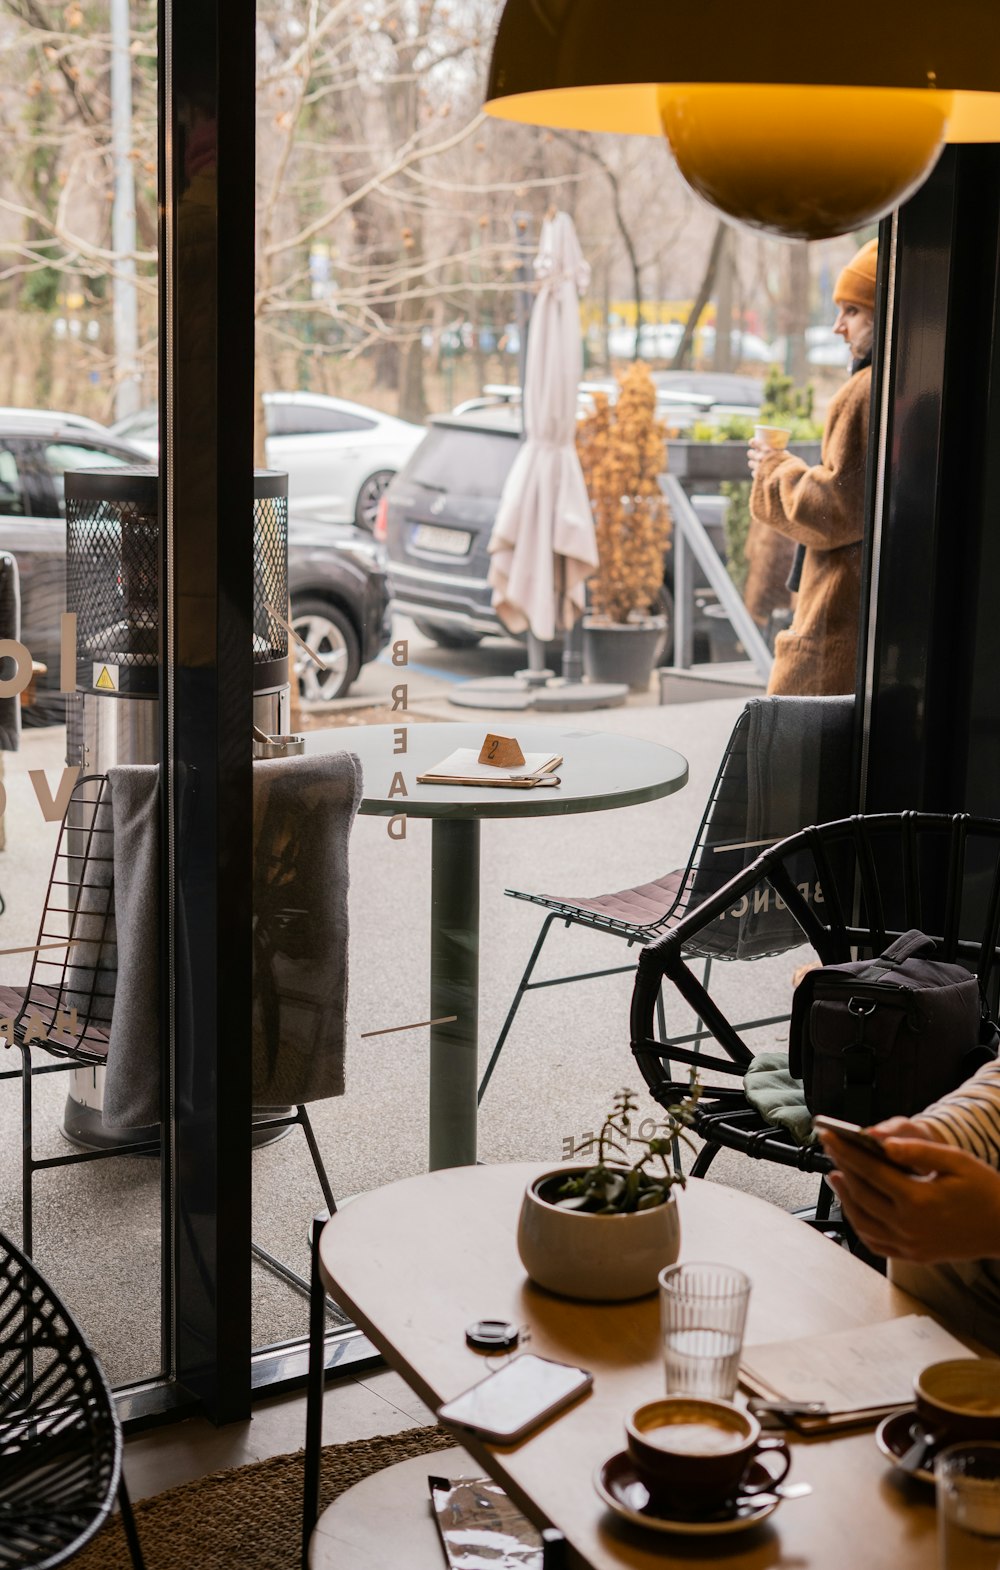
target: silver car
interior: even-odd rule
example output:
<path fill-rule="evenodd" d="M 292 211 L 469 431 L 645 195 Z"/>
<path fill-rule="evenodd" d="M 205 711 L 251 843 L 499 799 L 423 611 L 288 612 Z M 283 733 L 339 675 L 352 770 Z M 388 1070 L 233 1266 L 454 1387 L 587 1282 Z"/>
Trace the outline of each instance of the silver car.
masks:
<path fill-rule="evenodd" d="M 273 392 L 263 396 L 267 426 L 266 456 L 269 467 L 289 473 L 289 504 L 299 516 L 307 514 L 326 522 L 352 523 L 371 532 L 380 498 L 394 474 L 405 464 L 425 434 L 425 428 L 339 398 L 306 392 Z M 113 434 L 142 450 L 151 460 L 157 460 L 159 444 L 158 415 L 154 407 L 122 419 L 110 428 Z"/>

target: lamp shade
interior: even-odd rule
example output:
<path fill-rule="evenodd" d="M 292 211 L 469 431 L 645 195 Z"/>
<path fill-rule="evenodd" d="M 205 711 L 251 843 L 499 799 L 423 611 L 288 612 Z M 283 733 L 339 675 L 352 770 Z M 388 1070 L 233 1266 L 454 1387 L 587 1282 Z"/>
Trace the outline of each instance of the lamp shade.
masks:
<path fill-rule="evenodd" d="M 733 217 L 780 234 L 816 239 L 858 227 L 892 209 L 925 179 L 945 141 L 1000 141 L 1000 33 L 997 0 L 873 0 L 850 26 L 826 9 L 804 8 L 798 0 L 771 0 L 765 11 L 751 12 L 743 0 L 627 0 L 612 12 L 605 0 L 506 0 L 494 42 L 485 106 L 492 116 L 570 129 L 667 136 L 682 173 L 695 190 Z"/>

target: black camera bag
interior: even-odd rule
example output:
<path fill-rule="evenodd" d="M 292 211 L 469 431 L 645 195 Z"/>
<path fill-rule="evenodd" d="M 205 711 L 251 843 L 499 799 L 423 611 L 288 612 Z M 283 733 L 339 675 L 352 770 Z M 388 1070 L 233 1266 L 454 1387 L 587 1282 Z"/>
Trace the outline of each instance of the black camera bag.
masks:
<path fill-rule="evenodd" d="M 1000 1039 L 977 980 L 964 966 L 919 956 L 935 947 L 932 939 L 912 929 L 895 940 L 880 958 L 826 966 L 807 972 L 793 995 L 789 1044 L 790 1073 L 803 1081 L 808 1110 L 865 1125 L 896 1115 L 911 1116 L 959 1086 L 977 1069 L 997 1056 Z"/>

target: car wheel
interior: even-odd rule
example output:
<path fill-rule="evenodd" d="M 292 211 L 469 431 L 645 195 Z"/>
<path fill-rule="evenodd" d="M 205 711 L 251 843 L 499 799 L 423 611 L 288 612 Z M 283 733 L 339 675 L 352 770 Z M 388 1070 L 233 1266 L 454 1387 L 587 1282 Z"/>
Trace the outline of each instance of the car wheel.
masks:
<path fill-rule="evenodd" d="M 305 703 L 327 702 L 347 694 L 360 669 L 360 652 L 357 634 L 347 615 L 338 607 L 320 600 L 292 601 L 292 625 L 299 638 L 322 659 L 325 669 L 314 662 L 297 642 L 292 647 L 292 663 L 301 701 Z"/>
<path fill-rule="evenodd" d="M 355 507 L 355 521 L 357 526 L 371 533 L 374 529 L 379 501 L 394 476 L 394 470 L 381 470 L 374 473 L 364 480 L 359 490 Z"/>
<path fill-rule="evenodd" d="M 416 629 L 444 650 L 456 650 L 475 647 L 481 642 L 484 634 L 459 629 L 434 623 L 420 618 L 413 618 Z"/>

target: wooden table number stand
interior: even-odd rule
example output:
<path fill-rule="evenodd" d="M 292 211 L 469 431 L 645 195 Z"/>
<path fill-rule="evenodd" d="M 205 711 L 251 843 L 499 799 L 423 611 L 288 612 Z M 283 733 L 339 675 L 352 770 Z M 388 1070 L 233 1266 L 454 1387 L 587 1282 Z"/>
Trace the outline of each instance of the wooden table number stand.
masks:
<path fill-rule="evenodd" d="M 519 743 L 515 738 L 492 733 L 488 733 L 483 744 L 478 760 L 480 764 L 506 769 L 518 767 L 524 764 L 525 758 Z"/>

